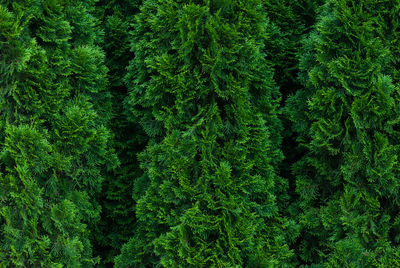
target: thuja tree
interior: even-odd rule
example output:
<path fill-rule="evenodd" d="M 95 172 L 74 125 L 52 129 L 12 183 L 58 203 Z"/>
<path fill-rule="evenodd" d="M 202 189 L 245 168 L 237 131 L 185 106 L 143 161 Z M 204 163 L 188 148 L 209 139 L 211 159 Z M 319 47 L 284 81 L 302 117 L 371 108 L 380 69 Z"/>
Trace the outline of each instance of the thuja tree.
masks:
<path fill-rule="evenodd" d="M 132 38 L 132 50 L 135 56 L 129 67 L 126 79 L 130 93 L 128 100 L 133 115 L 140 119 L 140 124 L 150 139 L 146 148 L 140 155 L 141 166 L 146 174 L 139 181 L 136 188 L 139 198 L 136 210 L 138 220 L 134 237 L 122 248 L 122 253 L 116 260 L 116 267 L 143 267 L 152 266 L 179 267 L 265 267 L 289 262 L 291 257 L 283 233 L 288 224 L 279 214 L 275 200 L 275 193 L 287 186 L 275 173 L 275 166 L 282 157 L 279 148 L 281 127 L 276 115 L 278 92 L 273 80 L 273 75 L 265 59 L 264 46 L 267 23 L 259 0 L 237 1 L 198 1 L 148 0 L 143 2 L 141 13 L 136 16 Z"/>
<path fill-rule="evenodd" d="M 137 160 L 137 153 L 143 150 L 146 138 L 137 121 L 133 116 L 127 117 L 127 109 L 124 104 L 124 100 L 127 96 L 127 88 L 123 80 L 129 62 L 133 57 L 130 51 L 130 37 L 129 33 L 132 29 L 133 17 L 138 11 L 140 1 L 124 0 L 105 0 L 97 2 L 96 13 L 101 22 L 101 26 L 104 32 L 104 40 L 102 46 L 106 54 L 106 65 L 109 69 L 108 77 L 110 91 L 112 95 L 112 117 L 110 126 L 113 134 L 112 145 L 118 155 L 120 165 L 110 173 L 104 183 L 101 197 L 102 211 L 102 218 L 98 235 L 96 249 L 103 258 L 104 262 L 111 263 L 116 255 L 120 253 L 121 247 L 134 234 L 135 211 L 134 186 L 136 179 L 141 177 L 143 173 Z"/>
<path fill-rule="evenodd" d="M 100 49 L 94 45 L 98 37 L 95 27 L 95 19 L 90 15 L 92 1 L 4 1 L 0 2 L 0 187 L 0 267 L 90 267 L 97 262 L 92 253 L 90 235 L 95 222 L 99 220 L 100 206 L 94 201 L 103 181 L 102 167 L 114 158 L 107 148 L 108 131 L 105 125 L 109 117 L 109 99 L 106 90 L 106 69 L 103 65 L 104 56 Z"/>
<path fill-rule="evenodd" d="M 393 68 L 390 60 L 391 56 L 383 31 L 385 23 L 382 15 L 395 1 L 360 1 L 343 0 L 326 2 L 315 30 L 305 42 L 305 47 L 301 61 L 301 79 L 305 88 L 299 91 L 288 101 L 288 106 L 295 131 L 299 134 L 298 141 L 305 151 L 301 160 L 294 165 L 294 171 L 296 175 L 296 190 L 299 196 L 298 209 L 302 232 L 299 240 L 298 253 L 305 263 L 324 264 L 329 267 L 395 267 L 400 265 L 399 242 L 399 194 L 400 181 L 398 157 L 399 153 L 399 89 L 392 81 Z"/>

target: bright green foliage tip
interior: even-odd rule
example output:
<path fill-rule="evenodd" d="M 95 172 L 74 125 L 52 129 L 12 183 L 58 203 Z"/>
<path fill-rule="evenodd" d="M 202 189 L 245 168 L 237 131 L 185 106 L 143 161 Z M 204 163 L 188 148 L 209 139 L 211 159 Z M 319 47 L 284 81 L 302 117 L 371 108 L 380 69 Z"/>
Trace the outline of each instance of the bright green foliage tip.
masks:
<path fill-rule="evenodd" d="M 91 230 L 99 219 L 100 207 L 94 198 L 100 190 L 103 179 L 102 170 L 106 163 L 111 168 L 116 161 L 107 148 L 109 133 L 106 127 L 110 109 L 109 96 L 106 92 L 107 81 L 105 77 L 107 70 L 104 66 L 104 53 L 94 44 L 98 41 L 91 1 L 0 1 L 0 267 L 92 267 L 97 261 L 91 252 Z"/>
<path fill-rule="evenodd" d="M 135 58 L 131 61 L 126 79 L 130 93 L 128 99 L 133 115 L 140 119 L 140 123 L 150 140 L 145 151 L 140 154 L 141 165 L 145 172 L 137 206 L 137 219 L 136 233 L 122 249 L 122 253 L 116 260 L 116 267 L 265 267 L 288 263 L 292 254 L 288 249 L 283 232 L 288 223 L 278 215 L 275 193 L 284 190 L 287 185 L 275 173 L 274 166 L 283 158 L 279 148 L 281 126 L 276 114 L 279 93 L 273 81 L 273 74 L 265 59 L 264 45 L 267 22 L 259 0 L 234 1 L 198 1 L 148 0 L 143 2 L 140 13 L 136 16 L 132 38 L 132 52 Z"/>
<path fill-rule="evenodd" d="M 296 175 L 296 190 L 300 198 L 298 204 L 299 213 L 298 218 L 302 226 L 298 252 L 304 262 L 310 264 L 323 264 L 327 267 L 396 267 L 400 266 L 399 230 L 400 179 L 399 150 L 400 94 L 398 86 L 392 81 L 393 67 L 391 57 L 392 50 L 386 29 L 395 30 L 399 25 L 395 19 L 391 20 L 382 15 L 393 9 L 398 11 L 399 1 L 367 1 L 334 0 L 326 2 L 315 30 L 306 41 L 300 64 L 301 76 L 305 89 L 297 92 L 288 102 L 288 106 L 295 131 L 299 134 L 298 141 L 303 148 L 305 153 L 301 160 L 294 165 L 294 171 Z"/>

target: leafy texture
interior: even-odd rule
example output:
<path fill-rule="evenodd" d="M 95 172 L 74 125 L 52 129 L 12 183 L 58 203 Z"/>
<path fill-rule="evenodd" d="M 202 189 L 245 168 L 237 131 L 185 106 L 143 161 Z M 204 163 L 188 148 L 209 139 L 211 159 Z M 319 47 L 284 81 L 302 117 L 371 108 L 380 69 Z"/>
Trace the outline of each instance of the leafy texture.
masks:
<path fill-rule="evenodd" d="M 267 34 L 265 41 L 265 51 L 268 62 L 275 72 L 274 78 L 277 83 L 282 97 L 281 106 L 283 106 L 287 98 L 298 90 L 302 89 L 303 86 L 298 79 L 299 66 L 299 57 L 302 51 L 302 41 L 308 34 L 314 25 L 319 8 L 323 1 L 319 0 L 301 0 L 297 1 L 287 0 L 275 0 L 273 1 L 263 1 L 263 7 L 270 22 L 267 26 L 266 30 Z M 296 133 L 291 130 L 292 123 L 289 118 L 290 116 L 284 107 L 281 109 L 278 115 L 282 122 L 283 128 L 281 132 L 282 138 L 282 150 L 285 157 L 283 161 L 279 164 L 278 170 L 280 175 L 288 180 L 289 184 L 289 188 L 285 192 L 278 195 L 278 204 L 289 216 L 291 212 L 291 205 L 297 197 L 295 191 L 295 178 L 291 172 L 291 165 L 301 157 L 301 150 L 297 149 Z M 292 220 L 296 220 L 295 216 Z"/>
<path fill-rule="evenodd" d="M 100 217 L 100 208 L 95 198 L 101 187 L 104 167 L 113 167 L 115 158 L 108 149 L 109 132 L 106 126 L 110 116 L 110 106 L 103 52 L 95 44 L 98 39 L 91 1 L 0 1 L 0 180 L 0 267 L 91 267 L 99 260 L 92 255 L 91 232 Z"/>
<path fill-rule="evenodd" d="M 321 13 L 315 30 L 305 42 L 300 64 L 301 74 L 300 78 L 305 88 L 289 99 L 288 106 L 294 129 L 299 135 L 298 142 L 304 149 L 304 156 L 293 166 L 296 177 L 296 191 L 300 198 L 298 204 L 299 213 L 298 218 L 302 227 L 301 240 L 298 249 L 299 254 L 304 262 L 310 264 L 324 264 L 328 267 L 395 267 L 399 265 L 398 228 L 399 185 L 400 187 L 398 158 L 399 150 L 399 89 L 391 78 L 393 67 L 390 60 L 391 52 L 383 31 L 388 25 L 381 14 L 391 9 L 395 1 L 342 1 L 327 1 Z"/>
<path fill-rule="evenodd" d="M 398 157 L 400 153 L 400 1 L 390 0 L 15 0 L 0 0 L 0 267 L 350 267 L 400 267 L 400 167 Z"/>
<path fill-rule="evenodd" d="M 124 104 L 124 100 L 127 96 L 127 88 L 123 80 L 126 73 L 126 68 L 133 57 L 130 51 L 130 34 L 133 15 L 137 13 L 140 1 L 122 0 L 111 1 L 107 0 L 97 2 L 96 14 L 102 22 L 101 26 L 104 31 L 104 38 L 103 47 L 106 53 L 106 65 L 109 69 L 109 88 L 112 95 L 112 117 L 110 125 L 113 134 L 112 145 L 118 156 L 120 163 L 118 167 L 109 173 L 103 185 L 103 190 L 99 198 L 103 207 L 102 218 L 96 240 L 96 249 L 99 255 L 103 256 L 103 263 L 113 263 L 113 258 L 120 253 L 122 245 L 135 233 L 134 225 L 136 220 L 135 213 L 135 197 L 134 186 L 143 174 L 137 159 L 137 153 L 143 150 L 147 138 L 140 126 L 137 119 L 128 112 L 129 108 Z"/>
<path fill-rule="evenodd" d="M 279 149 L 281 126 L 276 114 L 279 94 L 264 52 L 264 43 L 268 26 L 260 1 L 196 1 L 148 0 L 143 2 L 140 12 L 135 18 L 132 46 L 134 57 L 129 66 L 126 80 L 129 90 L 128 102 L 133 116 L 140 119 L 140 123 L 149 139 L 146 149 L 139 156 L 145 174 L 136 188 L 139 198 L 136 210 L 138 220 L 135 234 L 123 248 L 122 253 L 116 260 L 116 267 L 141 267 L 150 266 L 183 267 L 263 267 L 290 262 L 291 254 L 286 244 L 283 232 L 288 225 L 287 220 L 279 216 L 275 192 L 284 191 L 286 183 L 276 175 L 274 167 L 283 157 Z"/>

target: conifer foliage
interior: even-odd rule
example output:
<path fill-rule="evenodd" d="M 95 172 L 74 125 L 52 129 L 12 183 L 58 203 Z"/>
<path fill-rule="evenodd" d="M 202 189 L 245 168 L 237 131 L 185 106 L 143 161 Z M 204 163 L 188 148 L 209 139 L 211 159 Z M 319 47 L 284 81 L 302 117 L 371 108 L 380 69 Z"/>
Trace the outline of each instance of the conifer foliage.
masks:
<path fill-rule="evenodd" d="M 122 253 L 116 260 L 116 267 L 140 267 L 151 266 L 178 267 L 262 267 L 289 262 L 291 255 L 285 241 L 283 230 L 285 220 L 280 217 L 277 209 L 275 192 L 286 186 L 275 172 L 274 166 L 282 157 L 279 147 L 280 139 L 280 124 L 276 114 L 279 93 L 273 79 L 273 74 L 265 59 L 264 44 L 267 23 L 260 1 L 202 1 L 148 0 L 143 2 L 140 13 L 136 16 L 132 37 L 132 51 L 134 58 L 130 64 L 126 78 L 130 93 L 128 99 L 133 115 L 141 119 L 140 123 L 150 140 L 140 159 L 147 183 L 141 189 L 136 211 L 138 220 L 136 234 L 122 249 Z"/>
<path fill-rule="evenodd" d="M 0 267 L 172 267 L 400 267 L 400 0 L 53 0 L 0 0 Z"/>
<path fill-rule="evenodd" d="M 290 94 L 294 92 L 301 87 L 297 78 L 297 74 L 299 70 L 298 65 L 298 58 L 302 45 L 301 41 L 315 23 L 316 14 L 322 2 L 321 0 L 299 0 L 295 1 L 289 0 L 276 0 L 272 1 L 263 1 L 263 5 L 270 22 L 271 27 L 269 37 L 266 41 L 266 50 L 267 56 L 275 70 L 275 78 L 278 84 L 284 99 Z"/>
<path fill-rule="evenodd" d="M 92 267 L 99 260 L 92 255 L 91 230 L 100 219 L 100 207 L 95 198 L 101 187 L 104 168 L 114 166 L 115 158 L 107 147 L 109 132 L 106 128 L 110 107 L 103 53 L 95 44 L 98 40 L 93 13 L 92 1 L 59 1 L 55 0 L 35 1 L 0 1 L 0 180 L 0 267 Z"/>
<path fill-rule="evenodd" d="M 143 173 L 139 166 L 137 155 L 142 150 L 147 139 L 136 118 L 128 116 L 128 109 L 123 101 L 127 96 L 127 88 L 124 82 L 124 78 L 129 61 L 132 57 L 130 51 L 130 33 L 132 26 L 133 16 L 138 12 L 141 1 L 125 0 L 105 0 L 97 2 L 96 14 L 100 21 L 104 34 L 103 47 L 106 54 L 106 59 L 105 63 L 108 69 L 109 89 L 112 96 L 112 115 L 110 126 L 113 135 L 112 142 L 112 147 L 117 153 L 120 164 L 108 174 L 108 179 L 104 181 L 102 193 L 99 198 L 102 206 L 102 217 L 96 239 L 96 249 L 102 257 L 102 262 L 111 264 L 115 256 L 119 254 L 122 246 L 135 232 L 135 228 L 131 227 L 135 224 L 135 201 L 134 186 Z"/>
<path fill-rule="evenodd" d="M 267 29 L 267 37 L 265 41 L 265 53 L 269 63 L 275 70 L 274 78 L 278 85 L 282 97 L 280 102 L 283 104 L 289 96 L 299 90 L 303 87 L 297 78 L 299 70 L 299 63 L 298 58 L 302 49 L 302 41 L 312 28 L 314 24 L 318 10 L 323 1 L 321 0 L 299 0 L 295 1 L 289 0 L 276 0 L 272 1 L 263 1 L 263 7 L 270 22 Z M 279 115 L 283 125 L 282 134 L 282 150 L 285 157 L 278 167 L 279 174 L 287 180 L 290 186 L 285 193 L 280 194 L 278 203 L 288 214 L 291 202 L 290 199 L 296 196 L 294 189 L 295 179 L 291 171 L 291 165 L 298 160 L 300 152 L 297 147 L 296 137 L 291 128 L 292 124 L 286 113 L 286 109 L 282 109 Z"/>
<path fill-rule="evenodd" d="M 328 267 L 396 267 L 400 265 L 399 244 L 399 191 L 400 183 L 398 158 L 399 152 L 399 89 L 392 80 L 391 52 L 383 30 L 388 27 L 382 15 L 395 6 L 395 1 L 371 1 L 334 0 L 326 2 L 315 30 L 306 41 L 300 64 L 301 76 L 305 89 L 299 91 L 288 102 L 294 129 L 299 133 L 298 143 L 305 149 L 305 156 L 293 166 L 296 176 L 297 192 L 300 198 L 298 204 L 299 211 L 298 218 L 302 226 L 302 239 L 298 248 L 300 257 L 307 263 L 324 264 Z"/>

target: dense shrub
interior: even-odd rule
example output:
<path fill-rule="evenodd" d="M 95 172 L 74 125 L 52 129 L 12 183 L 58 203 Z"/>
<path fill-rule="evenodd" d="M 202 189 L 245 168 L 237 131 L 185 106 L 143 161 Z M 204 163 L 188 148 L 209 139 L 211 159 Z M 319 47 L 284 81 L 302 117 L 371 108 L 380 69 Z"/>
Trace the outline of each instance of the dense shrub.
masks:
<path fill-rule="evenodd" d="M 396 267 L 400 266 L 400 167 L 398 158 L 400 147 L 400 1 L 390 0 L 80 0 L 0 0 L 0 267 Z"/>
<path fill-rule="evenodd" d="M 298 205 L 299 211 L 298 218 L 302 227 L 301 241 L 297 250 L 306 263 L 318 263 L 333 267 L 395 267 L 399 265 L 398 228 L 399 165 L 397 160 L 399 149 L 398 145 L 399 89 L 393 82 L 390 48 L 386 42 L 383 30 L 387 25 L 380 15 L 390 8 L 394 1 L 342 1 L 327 1 L 314 31 L 305 42 L 300 65 L 301 73 L 300 77 L 305 89 L 297 92 L 288 102 L 288 106 L 295 131 L 299 133 L 298 142 L 304 150 L 304 156 L 293 166 L 296 176 L 296 190 L 299 196 Z"/>
<path fill-rule="evenodd" d="M 107 128 L 110 106 L 103 52 L 95 45 L 98 39 L 91 1 L 61 1 L 1 1 L 0 12 L 0 149 L 0 267 L 91 267 L 99 260 L 92 254 L 91 231 L 100 219 L 100 207 L 95 197 L 101 189 L 104 169 L 115 165 L 115 158 L 107 147 L 109 135 Z"/>
<path fill-rule="evenodd" d="M 133 114 L 140 119 L 140 124 L 150 139 L 145 151 L 139 157 L 145 173 L 136 211 L 138 220 L 136 234 L 124 247 L 121 254 L 116 260 L 116 267 L 140 266 L 193 267 L 218 266 L 222 267 L 243 266 L 253 267 L 273 265 L 289 261 L 291 256 L 285 241 L 284 229 L 287 225 L 286 220 L 280 217 L 277 209 L 275 192 L 282 191 L 286 184 L 276 174 L 274 166 L 283 158 L 279 148 L 281 126 L 276 114 L 280 94 L 273 80 L 273 74 L 265 59 L 264 46 L 268 25 L 260 1 L 175 1 L 150 1 L 144 1 L 133 26 L 132 47 L 134 57 L 129 66 L 126 79 L 130 92 L 128 100 Z"/>

